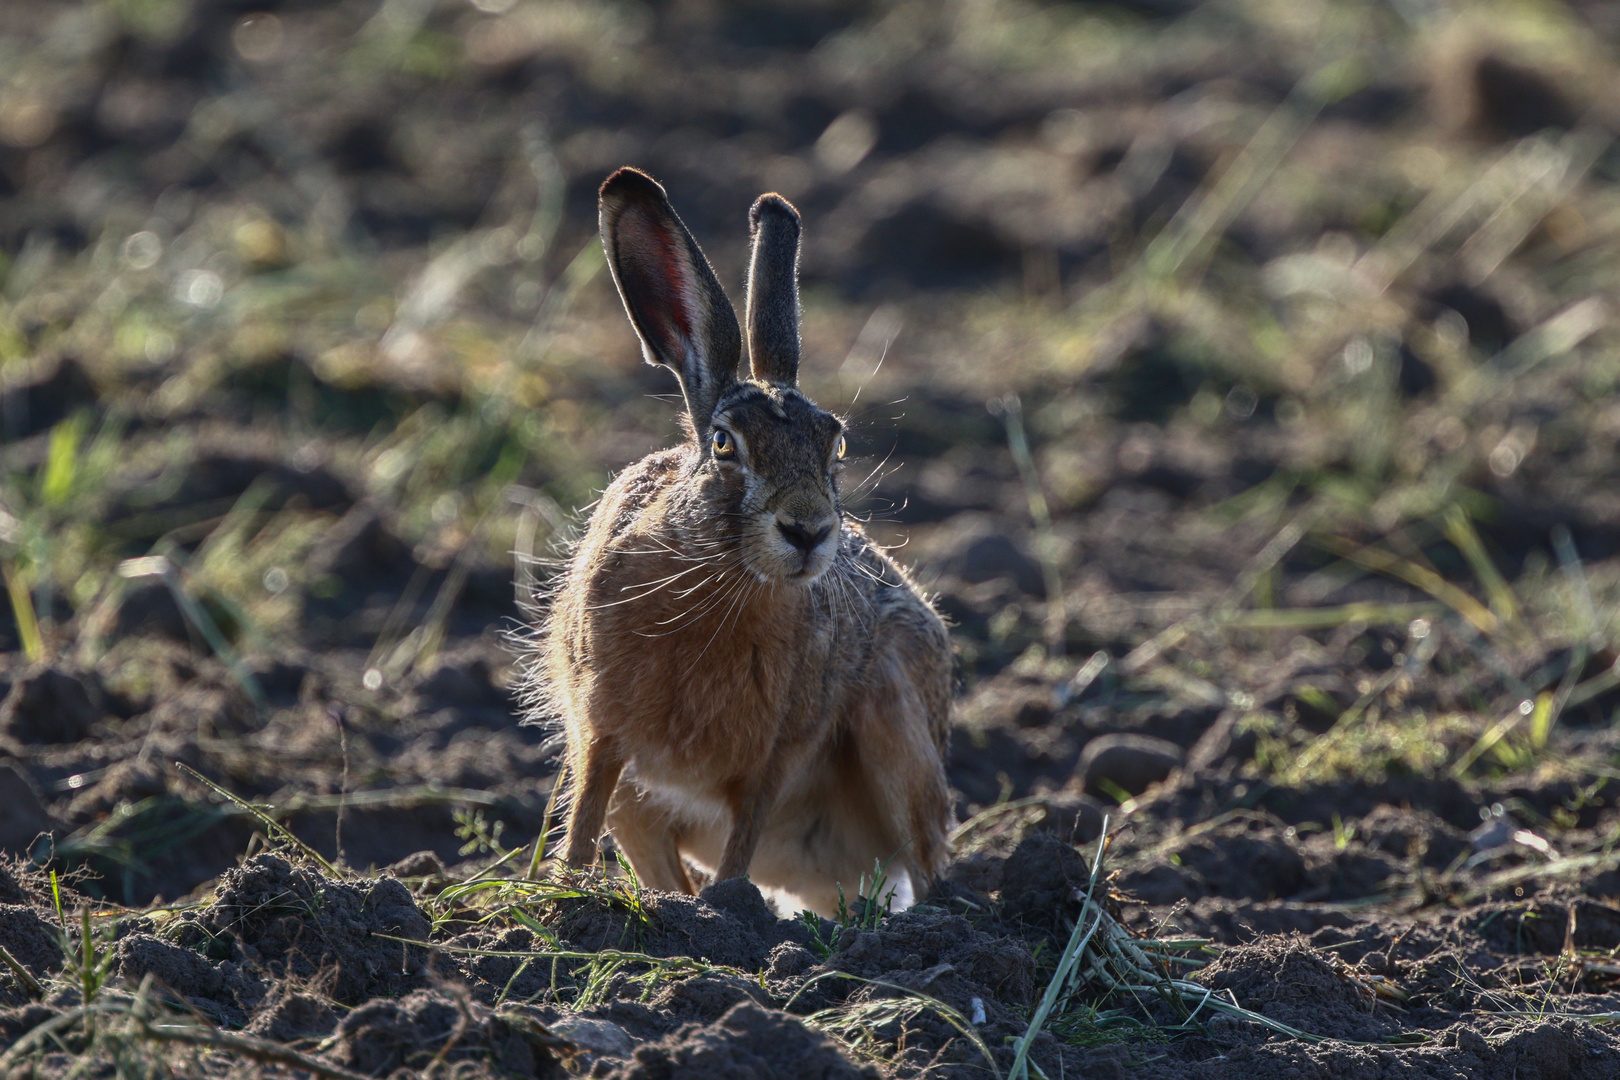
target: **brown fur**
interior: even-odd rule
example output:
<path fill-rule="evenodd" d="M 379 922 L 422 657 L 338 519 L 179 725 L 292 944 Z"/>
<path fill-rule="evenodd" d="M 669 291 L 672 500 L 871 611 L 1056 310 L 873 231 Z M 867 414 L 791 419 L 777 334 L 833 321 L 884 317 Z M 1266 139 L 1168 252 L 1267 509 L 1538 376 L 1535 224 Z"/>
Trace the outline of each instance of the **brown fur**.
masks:
<path fill-rule="evenodd" d="M 603 238 L 622 293 L 650 359 L 677 370 L 693 410 L 690 441 L 633 464 L 607 488 L 569 564 L 542 635 L 540 657 L 550 705 L 563 719 L 572 790 L 566 855 L 575 867 L 593 862 L 604 823 L 646 886 L 692 892 L 687 861 L 722 879 L 745 874 L 827 915 L 882 863 L 907 874 L 918 897 L 946 860 L 950 805 L 942 766 L 950 701 L 950 651 L 943 624 L 902 572 L 842 514 L 835 481 L 842 425 L 788 385 L 736 379 L 740 351 L 734 316 L 717 283 L 702 295 L 689 282 L 712 276 L 706 265 L 668 267 L 669 251 L 698 250 L 652 180 L 620 171 L 603 188 Z M 778 286 L 749 302 L 753 326 L 773 304 L 773 334 L 780 343 L 790 301 L 796 339 L 797 295 Z M 764 280 L 792 282 L 797 212 L 773 195 L 792 217 L 794 243 Z M 638 250 L 627 254 L 614 217 L 634 220 Z M 734 458 L 710 444 L 717 431 L 733 438 Z M 687 342 L 694 327 L 708 327 L 701 342 Z"/>

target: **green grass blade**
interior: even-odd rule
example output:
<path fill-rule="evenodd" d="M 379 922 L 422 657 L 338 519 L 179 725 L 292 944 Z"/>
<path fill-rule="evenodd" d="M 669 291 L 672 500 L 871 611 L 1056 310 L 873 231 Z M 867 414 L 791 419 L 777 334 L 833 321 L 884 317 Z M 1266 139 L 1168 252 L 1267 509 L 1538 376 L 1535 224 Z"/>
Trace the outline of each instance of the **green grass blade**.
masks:
<path fill-rule="evenodd" d="M 1065 990 L 1069 977 L 1087 944 L 1103 923 L 1103 914 L 1099 909 L 1097 918 L 1087 925 L 1087 917 L 1094 905 L 1094 893 L 1107 843 L 1110 818 L 1105 814 L 1084 900 L 1067 944 L 1039 1005 L 1019 1043 L 1013 1064 L 1009 1071 L 1008 1080 L 1028 1080 L 1029 1070 L 1028 1055 L 1036 1037 Z"/>
<path fill-rule="evenodd" d="M 14 566 L 7 566 L 4 570 L 5 582 L 25 655 L 32 664 L 44 659 L 44 646 L 31 596 L 23 576 Z"/>
<path fill-rule="evenodd" d="M 221 797 L 260 822 L 269 832 L 272 837 L 279 837 L 296 848 L 320 867 L 330 877 L 339 879 L 343 876 L 339 870 L 310 846 L 262 810 L 240 798 L 183 763 L 176 761 L 176 767 Z"/>

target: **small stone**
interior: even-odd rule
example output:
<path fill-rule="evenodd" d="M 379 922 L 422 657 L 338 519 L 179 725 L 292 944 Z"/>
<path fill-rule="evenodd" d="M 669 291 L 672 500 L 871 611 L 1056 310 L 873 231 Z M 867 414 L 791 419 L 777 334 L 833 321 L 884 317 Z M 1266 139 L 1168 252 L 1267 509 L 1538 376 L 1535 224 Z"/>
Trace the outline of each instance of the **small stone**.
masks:
<path fill-rule="evenodd" d="M 1083 750 L 1077 770 L 1080 789 L 1088 794 L 1110 796 L 1118 789 L 1130 797 L 1140 794 L 1153 784 L 1163 780 L 1184 762 L 1184 753 L 1180 747 L 1164 739 L 1132 733 L 1105 734 L 1090 741 Z"/>
<path fill-rule="evenodd" d="M 421 850 L 408 855 L 387 867 L 387 871 L 398 878 L 442 878 L 446 876 L 446 868 L 437 853 L 431 850 Z"/>
<path fill-rule="evenodd" d="M 636 1046 L 635 1040 L 622 1027 L 608 1020 L 568 1016 L 547 1025 L 552 1033 L 569 1040 L 585 1050 L 604 1057 L 627 1058 L 633 1054 Z"/>

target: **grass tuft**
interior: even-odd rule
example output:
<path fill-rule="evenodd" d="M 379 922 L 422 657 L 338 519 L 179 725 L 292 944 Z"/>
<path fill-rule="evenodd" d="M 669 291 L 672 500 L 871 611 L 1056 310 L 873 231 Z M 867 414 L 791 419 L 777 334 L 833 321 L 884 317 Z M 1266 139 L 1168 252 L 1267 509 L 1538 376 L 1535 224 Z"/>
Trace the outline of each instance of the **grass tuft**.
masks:
<path fill-rule="evenodd" d="M 1143 939 L 1133 936 L 1099 904 L 1097 886 L 1110 842 L 1106 817 L 1081 905 L 1068 941 L 1022 1038 L 1016 1040 L 1016 1055 L 1007 1080 L 1028 1080 L 1033 1063 L 1028 1059 L 1036 1037 L 1052 1019 L 1078 1012 L 1077 1024 L 1096 1014 L 1097 1002 L 1078 998 L 1084 990 L 1103 999 L 1114 994 L 1159 998 L 1170 1002 L 1184 1019 L 1173 1030 L 1192 1030 L 1203 1011 L 1217 1012 L 1295 1039 L 1319 1043 L 1322 1038 L 1249 1009 L 1197 983 L 1172 975 L 1171 965 L 1187 965 L 1189 958 L 1181 954 L 1189 944 L 1200 947 L 1204 944 Z"/>

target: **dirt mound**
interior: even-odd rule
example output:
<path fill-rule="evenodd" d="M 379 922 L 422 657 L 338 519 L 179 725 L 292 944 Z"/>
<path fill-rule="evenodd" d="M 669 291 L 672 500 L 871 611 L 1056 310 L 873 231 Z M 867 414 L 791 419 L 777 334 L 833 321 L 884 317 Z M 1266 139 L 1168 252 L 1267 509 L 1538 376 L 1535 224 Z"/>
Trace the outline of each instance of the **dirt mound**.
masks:
<path fill-rule="evenodd" d="M 1186 895 L 1207 895 L 1257 897 L 1268 899 L 1293 896 L 1305 887 L 1307 880 L 1305 858 L 1282 829 L 1263 829 L 1254 833 L 1232 830 L 1197 838 L 1176 850 L 1177 862 L 1186 882 Z"/>
<path fill-rule="evenodd" d="M 265 994 L 264 984 L 258 976 L 245 973 L 238 964 L 213 964 L 198 952 L 146 933 L 135 933 L 120 939 L 116 944 L 113 967 L 115 973 L 131 985 L 138 984 L 144 976 L 152 975 L 160 986 L 181 995 L 190 1005 L 222 1024 L 238 1027 L 246 1022 L 250 1009 Z"/>
<path fill-rule="evenodd" d="M 147 975 L 220 1024 L 238 1028 L 252 1020 L 257 1027 L 287 1030 L 319 1027 L 324 1004 L 312 1010 L 311 1001 L 357 1006 L 379 995 L 398 995 L 428 983 L 427 951 L 390 938 L 427 939 L 431 924 L 402 884 L 389 876 L 367 881 L 335 881 L 270 854 L 262 854 L 224 875 L 212 904 L 200 911 L 187 911 L 158 934 L 145 929 L 123 934 L 114 947 L 112 971 L 132 986 Z M 319 987 L 319 996 L 311 997 L 290 990 L 293 983 Z"/>
<path fill-rule="evenodd" d="M 770 998 L 758 985 L 748 978 L 725 974 L 704 974 L 671 983 L 662 988 L 647 1002 L 663 1031 L 680 1024 L 714 1022 L 736 1005 L 746 1002 L 769 1004 Z"/>
<path fill-rule="evenodd" d="M 311 869 L 296 867 L 274 854 L 262 854 L 223 875 L 213 903 L 197 917 L 180 922 L 174 936 L 179 945 L 253 960 L 276 978 L 320 979 L 327 994 L 338 1003 L 355 1007 L 379 995 L 397 996 L 427 984 L 427 950 L 392 938 L 426 941 L 432 925 L 403 884 L 391 877 L 349 881 L 332 880 Z"/>
<path fill-rule="evenodd" d="M 290 988 L 286 983 L 271 990 L 245 1030 L 250 1034 L 280 1042 L 325 1038 L 332 1033 L 339 1020 L 338 1014 L 327 1000 L 318 994 Z"/>
<path fill-rule="evenodd" d="M 633 1063 L 605 1075 L 615 1080 L 830 1080 L 876 1080 L 881 1074 L 874 1066 L 855 1066 L 829 1038 L 810 1030 L 794 1017 L 747 1002 L 739 1002 L 711 1025 L 687 1025 L 659 1042 L 637 1049 Z"/>
<path fill-rule="evenodd" d="M 1379 1041 L 1399 1030 L 1399 1025 L 1377 1015 L 1377 998 L 1366 986 L 1359 986 L 1305 942 L 1297 939 L 1262 938 L 1254 943 L 1228 952 L 1198 975 L 1196 980 L 1218 991 L 1229 991 L 1246 1006 L 1291 1026 L 1308 1025 L 1312 1033 L 1338 1039 L 1363 1042 Z"/>
<path fill-rule="evenodd" d="M 4 862 L 0 862 L 0 904 L 25 904 L 31 899 L 30 894 L 26 892 L 22 883 L 12 871 Z"/>
<path fill-rule="evenodd" d="M 971 1015 L 973 998 L 1006 1002 L 1014 1006 L 1026 1005 L 1033 995 L 1035 971 L 1027 948 L 1015 940 L 981 931 L 961 916 L 913 910 L 892 917 L 875 929 L 844 928 L 824 968 L 929 993 Z"/>
<path fill-rule="evenodd" d="M 58 1015 L 57 1011 L 37 1003 L 0 1008 L 0 1038 L 9 1044 L 40 1025 L 53 1019 Z M 8 989 L 5 993 L 12 993 Z"/>
<path fill-rule="evenodd" d="M 1036 831 L 1026 837 L 1003 863 L 1000 876 L 1001 913 L 1009 921 L 1048 931 L 1060 939 L 1067 936 L 1070 921 L 1078 913 L 1081 896 L 1092 876 L 1086 861 L 1072 845 L 1045 831 Z"/>
<path fill-rule="evenodd" d="M 806 945 L 813 939 L 809 928 L 798 920 L 778 919 L 757 888 L 744 879 L 711 884 L 698 898 L 662 893 L 650 894 L 640 911 L 604 898 L 589 898 L 563 904 L 553 928 L 562 940 L 582 950 L 620 949 L 643 952 L 655 956 L 689 956 L 715 964 L 758 971 L 773 948 L 787 941 Z"/>
<path fill-rule="evenodd" d="M 518 1015 L 496 1015 L 480 1004 L 436 990 L 416 990 L 396 1000 L 376 1000 L 353 1010 L 338 1024 L 331 1054 L 342 1065 L 371 1076 L 391 1075 L 400 1069 L 418 1073 L 440 1062 L 450 1063 L 457 1076 L 559 1078 L 567 1075 L 556 1054 L 570 1048 L 535 1020 Z"/>
<path fill-rule="evenodd" d="M 1195 1065 L 1189 1061 L 1134 1063 L 1129 1072 L 1111 1073 L 1137 1080 L 1167 1080 L 1195 1074 L 1202 1080 L 1281 1080 L 1303 1076 L 1398 1076 L 1415 1080 L 1450 1080 L 1459 1076 L 1475 1080 L 1601 1080 L 1620 1068 L 1620 1057 L 1612 1043 L 1590 1025 L 1567 1021 L 1529 1024 L 1490 1040 L 1469 1027 L 1442 1032 L 1436 1045 L 1419 1049 L 1329 1044 L 1310 1048 L 1297 1043 L 1233 1045 L 1220 1037 L 1231 1029 L 1221 1022 L 1211 1023 L 1211 1038 L 1205 1044 L 1210 1053 Z"/>
<path fill-rule="evenodd" d="M 850 926 L 841 931 L 831 955 L 800 982 L 794 1011 L 837 1007 L 856 1009 L 917 993 L 945 1004 L 957 1013 L 954 1022 L 932 1009 L 910 1009 L 875 1023 L 885 1041 L 894 1043 L 906 1066 L 916 1069 L 953 1064 L 979 1069 L 985 1065 L 981 1052 L 958 1025 L 970 1017 L 979 1036 L 991 1047 L 1001 1047 L 1024 1031 L 1024 1012 L 1035 992 L 1036 964 L 1028 946 L 1014 938 L 984 932 L 961 916 L 915 909 L 890 917 L 874 930 Z M 1038 1062 L 1052 1063 L 1050 1037 L 1039 1048 Z"/>
<path fill-rule="evenodd" d="M 600 1004 L 582 1003 L 578 1010 L 558 1013 L 566 1025 L 582 1019 L 593 1024 L 605 1024 L 630 1044 L 626 1049 L 616 1035 L 604 1042 L 598 1037 L 596 1049 L 617 1057 L 627 1057 L 636 1045 L 662 1038 L 681 1025 L 713 1023 L 740 1001 L 768 1005 L 776 1003 L 759 983 L 745 976 L 716 971 L 668 981 L 653 980 L 656 990 L 631 979 L 616 979 L 606 996 L 612 999 Z"/>

